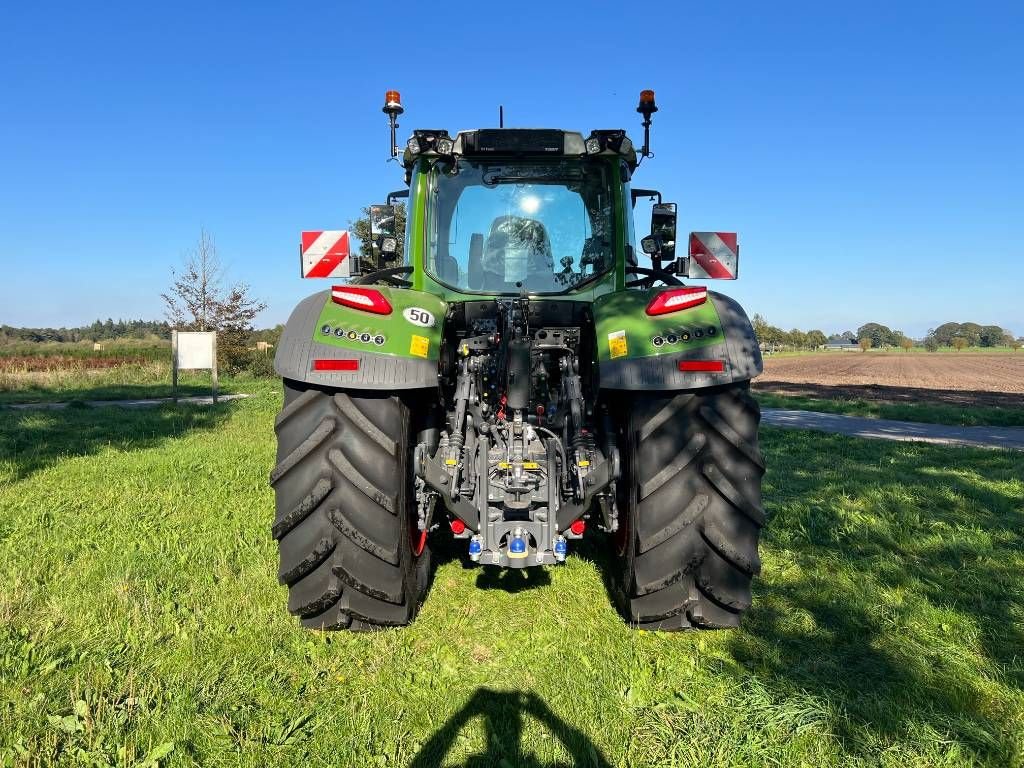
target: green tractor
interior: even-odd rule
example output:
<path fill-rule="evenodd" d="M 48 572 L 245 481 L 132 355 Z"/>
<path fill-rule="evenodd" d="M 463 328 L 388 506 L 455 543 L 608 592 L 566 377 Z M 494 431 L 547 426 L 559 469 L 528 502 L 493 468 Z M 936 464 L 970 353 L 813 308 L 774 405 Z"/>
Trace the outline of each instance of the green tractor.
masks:
<path fill-rule="evenodd" d="M 758 344 L 745 312 L 730 298 L 679 278 L 736 278 L 738 249 L 735 233 L 691 232 L 686 252 L 676 253 L 676 209 L 653 190 L 631 188 L 632 175 L 649 152 L 654 93 L 643 90 L 637 111 L 643 116 L 644 142 L 639 154 L 623 130 L 570 131 L 541 129 L 415 130 L 401 155 L 407 187 L 370 209 L 372 250 L 360 258 L 348 253 L 347 232 L 304 232 L 301 253 L 304 275 L 349 278 L 300 302 L 286 325 L 274 365 L 284 382 L 284 406 L 276 421 L 277 463 L 272 473 L 281 582 L 289 589 L 288 609 L 308 628 L 364 630 L 412 623 L 429 586 L 431 545 L 450 536 L 470 561 L 500 569 L 558 565 L 584 537 L 597 536 L 614 550 L 614 588 L 623 616 L 634 627 L 656 630 L 735 627 L 751 602 L 751 578 L 758 573 L 763 463 L 758 444 L 759 410 L 747 387 L 763 367 Z M 653 200 L 651 234 L 640 240 L 648 266 L 639 265 L 632 211 L 639 198 Z M 385 96 L 394 158 L 396 119 L 403 109 L 396 91 Z M 397 227 L 400 198 L 408 198 L 408 225 Z"/>

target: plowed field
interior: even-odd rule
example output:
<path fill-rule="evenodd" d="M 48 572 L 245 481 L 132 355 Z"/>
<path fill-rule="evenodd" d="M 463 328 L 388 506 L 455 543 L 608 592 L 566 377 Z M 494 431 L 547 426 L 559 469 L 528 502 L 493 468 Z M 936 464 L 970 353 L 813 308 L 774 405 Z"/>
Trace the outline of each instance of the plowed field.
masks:
<path fill-rule="evenodd" d="M 864 399 L 897 402 L 943 402 L 960 405 L 990 405 L 1020 407 L 1024 401 L 1024 352 L 1011 354 L 954 353 L 843 353 L 766 358 L 764 375 L 756 380 L 755 389 L 782 395 L 824 398 Z"/>

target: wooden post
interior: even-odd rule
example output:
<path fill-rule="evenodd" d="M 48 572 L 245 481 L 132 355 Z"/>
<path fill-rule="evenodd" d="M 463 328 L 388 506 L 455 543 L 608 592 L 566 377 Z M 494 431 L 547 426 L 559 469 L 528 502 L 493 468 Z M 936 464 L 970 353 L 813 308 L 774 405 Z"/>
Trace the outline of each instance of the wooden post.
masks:
<path fill-rule="evenodd" d="M 178 347 L 177 330 L 172 330 L 172 399 L 175 404 L 177 403 L 178 379 Z"/>
<path fill-rule="evenodd" d="M 217 351 L 217 335 L 214 331 L 212 338 L 212 399 L 214 404 L 217 404 L 218 390 L 218 374 Z"/>

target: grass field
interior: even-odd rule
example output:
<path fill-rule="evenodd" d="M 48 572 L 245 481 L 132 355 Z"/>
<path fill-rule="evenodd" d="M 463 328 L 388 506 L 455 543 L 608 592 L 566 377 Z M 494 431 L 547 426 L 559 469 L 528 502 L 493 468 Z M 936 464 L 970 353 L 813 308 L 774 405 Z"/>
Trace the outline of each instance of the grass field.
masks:
<path fill-rule="evenodd" d="M 280 402 L 275 386 L 264 382 L 251 400 L 209 408 L 0 412 L 0 765 L 234 766 L 291 765 L 744 765 L 1021 766 L 1024 755 L 1024 455 L 872 442 L 807 433 L 765 430 L 767 528 L 754 608 L 740 631 L 680 635 L 632 632 L 614 612 L 604 584 L 612 564 L 597 543 L 572 556 L 564 567 L 498 574 L 468 566 L 452 548 L 441 548 L 433 587 L 414 626 L 365 636 L 301 632 L 285 610 L 285 590 L 276 584 L 276 553 L 269 535 L 273 496 L 265 481 L 273 459 L 272 420 Z"/>

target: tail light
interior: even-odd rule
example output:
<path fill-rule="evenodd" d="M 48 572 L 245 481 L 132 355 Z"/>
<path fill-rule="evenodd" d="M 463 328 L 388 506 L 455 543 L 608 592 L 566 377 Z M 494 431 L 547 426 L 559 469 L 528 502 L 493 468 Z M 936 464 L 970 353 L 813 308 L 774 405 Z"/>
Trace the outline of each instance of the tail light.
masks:
<path fill-rule="evenodd" d="M 725 360 L 683 360 L 678 362 L 678 367 L 681 372 L 703 372 L 722 373 L 725 369 Z"/>
<path fill-rule="evenodd" d="M 706 302 L 707 298 L 707 287 L 701 286 L 697 287 L 684 287 L 665 290 L 656 295 L 647 306 L 646 313 L 651 316 L 661 315 L 697 306 Z"/>
<path fill-rule="evenodd" d="M 350 372 L 359 370 L 359 359 L 315 359 L 313 362 L 313 371 L 348 371 Z"/>
<path fill-rule="evenodd" d="M 379 290 L 369 288 L 346 286 L 333 286 L 331 297 L 335 303 L 348 307 L 377 314 L 392 314 L 392 305 Z"/>

